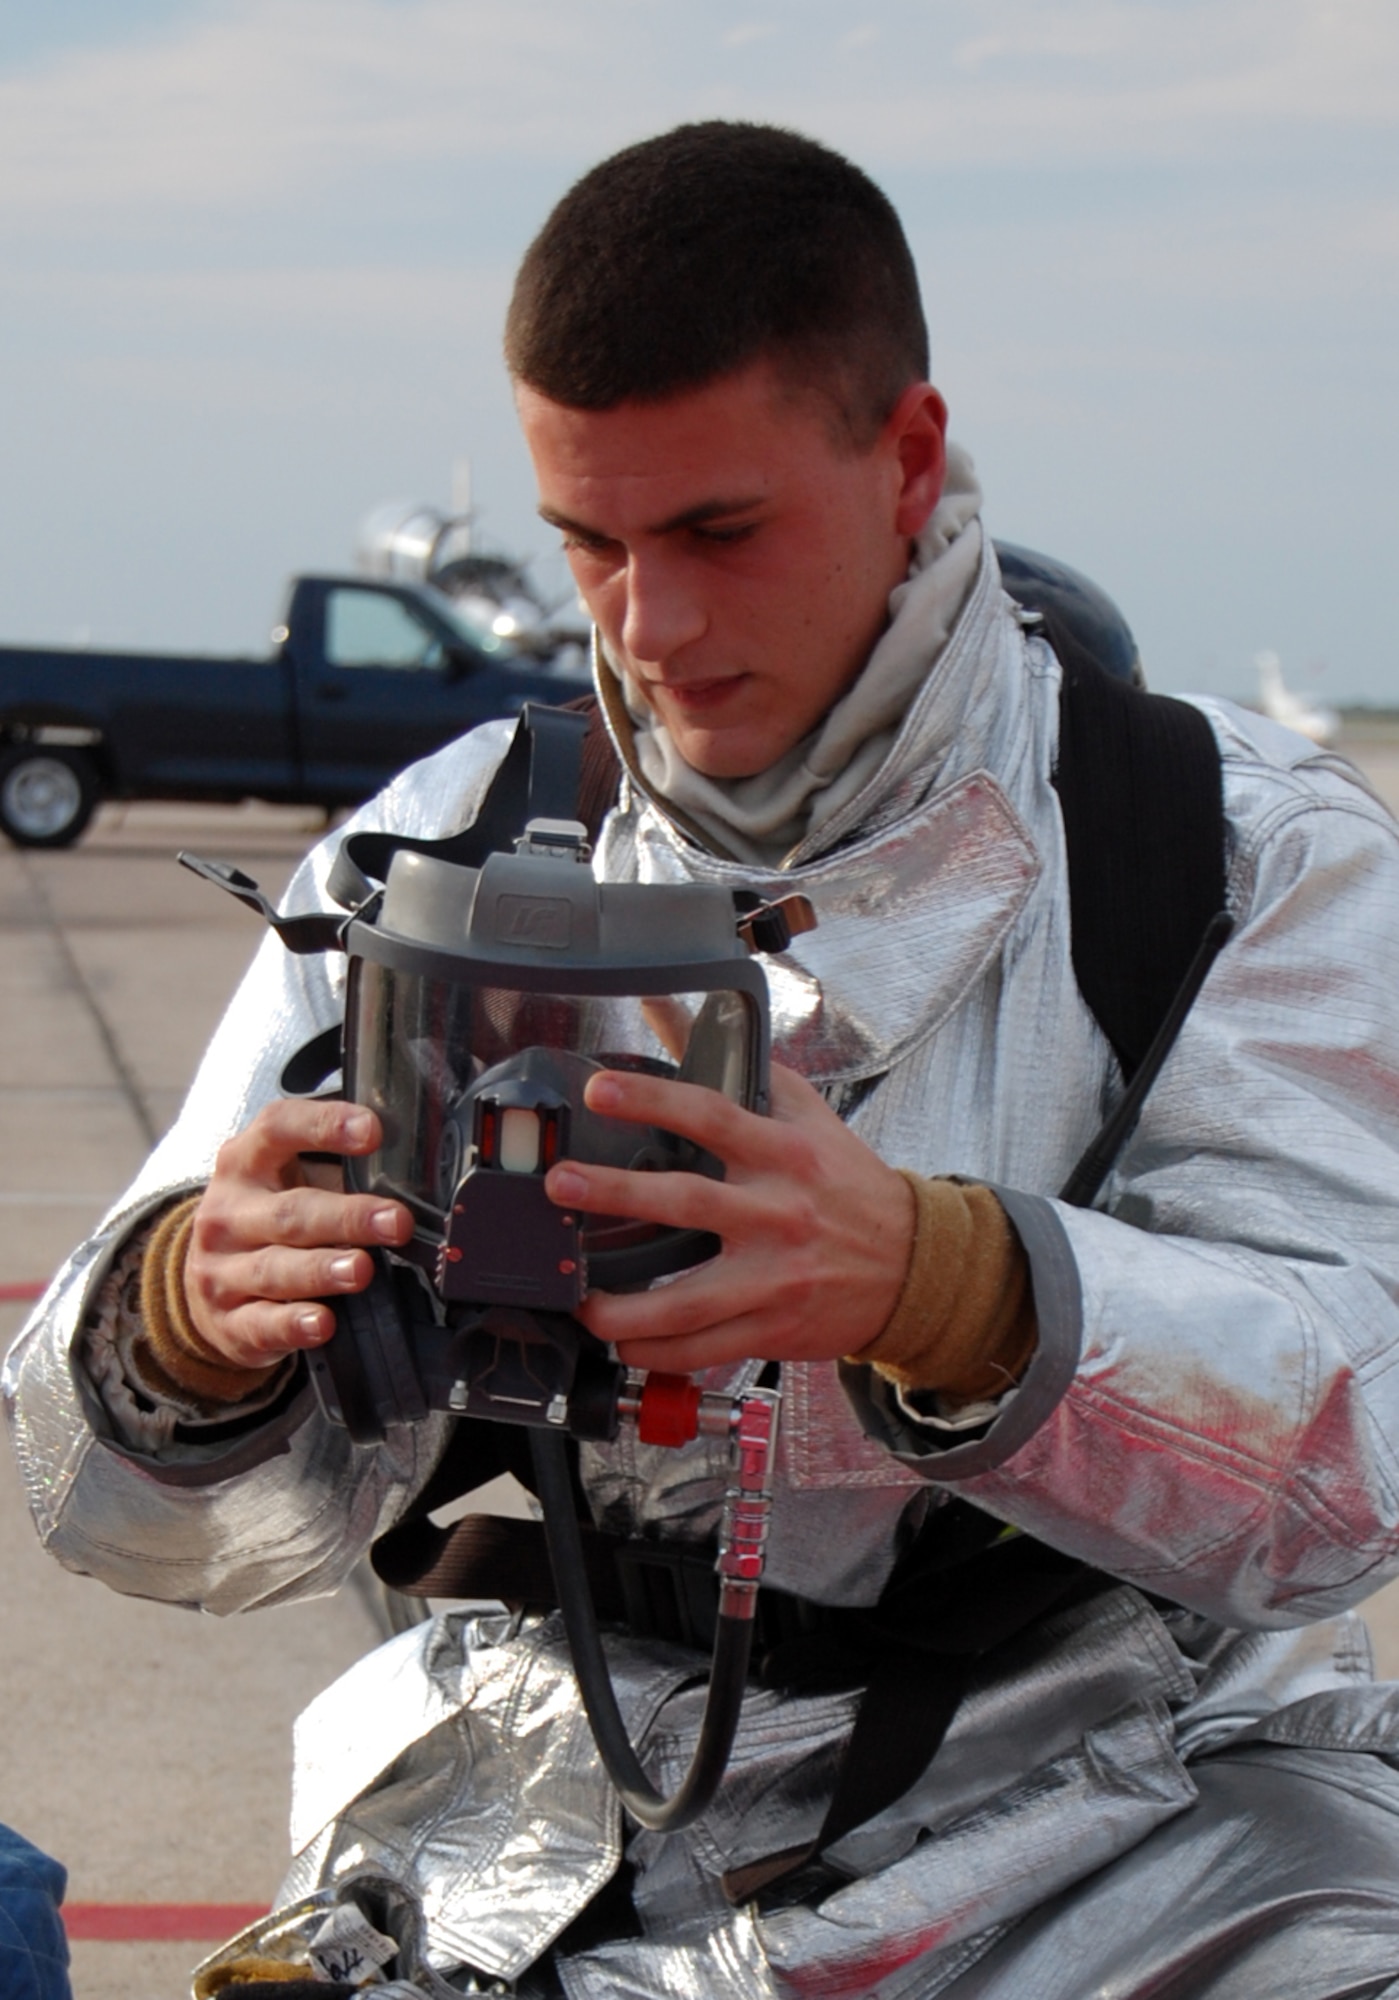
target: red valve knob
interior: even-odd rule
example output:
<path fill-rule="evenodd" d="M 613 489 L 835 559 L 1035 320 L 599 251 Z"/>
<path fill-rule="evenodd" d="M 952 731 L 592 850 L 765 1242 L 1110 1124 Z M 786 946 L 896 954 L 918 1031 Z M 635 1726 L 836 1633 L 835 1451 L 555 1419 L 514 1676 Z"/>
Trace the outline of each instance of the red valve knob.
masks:
<path fill-rule="evenodd" d="M 642 1388 L 637 1423 L 638 1435 L 643 1443 L 676 1447 L 693 1440 L 698 1435 L 698 1417 L 702 1396 L 700 1387 L 688 1376 L 655 1372 L 647 1375 Z"/>

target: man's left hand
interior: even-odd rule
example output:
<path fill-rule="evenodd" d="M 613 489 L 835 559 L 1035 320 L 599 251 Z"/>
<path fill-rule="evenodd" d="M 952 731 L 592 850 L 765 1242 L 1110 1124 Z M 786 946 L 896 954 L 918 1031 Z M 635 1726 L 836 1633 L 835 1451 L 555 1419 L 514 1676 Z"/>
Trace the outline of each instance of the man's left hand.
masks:
<path fill-rule="evenodd" d="M 586 1100 L 594 1113 L 669 1129 L 695 1142 L 725 1163 L 724 1181 L 678 1172 L 647 1173 L 562 1161 L 547 1175 L 546 1190 L 556 1203 L 590 1213 L 634 1217 L 668 1226 L 713 1232 L 723 1242 L 720 1256 L 663 1286 L 634 1295 L 589 1294 L 578 1316 L 630 1366 L 691 1373 L 744 1358 L 826 1360 L 855 1352 L 877 1337 L 895 1308 L 910 1258 L 915 1224 L 915 1201 L 906 1181 L 845 1127 L 816 1091 L 794 1071 L 772 1065 L 770 1118 L 744 1111 L 713 1090 L 636 1073 L 606 1072 L 590 1080 Z"/>

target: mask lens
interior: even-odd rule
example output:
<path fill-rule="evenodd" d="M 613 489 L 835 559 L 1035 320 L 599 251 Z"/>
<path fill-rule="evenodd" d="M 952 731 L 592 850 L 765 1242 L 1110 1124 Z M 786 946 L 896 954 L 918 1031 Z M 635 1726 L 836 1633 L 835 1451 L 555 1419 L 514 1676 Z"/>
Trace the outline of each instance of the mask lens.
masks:
<path fill-rule="evenodd" d="M 669 1133 L 596 1117 L 582 1103 L 587 1076 L 600 1068 L 640 1070 L 705 1085 L 742 1104 L 752 1095 L 756 1018 L 748 996 L 731 990 L 653 997 L 524 991 L 497 986 L 474 986 L 365 959 L 357 962 L 348 1092 L 379 1114 L 385 1135 L 379 1151 L 351 1168 L 356 1185 L 403 1199 L 426 1225 L 441 1221 L 464 1174 L 474 1167 L 524 1175 L 543 1174 L 563 1152 L 605 1164 L 705 1171 L 706 1161 L 693 1146 Z M 628 1243 L 658 1234 L 651 1226 L 601 1217 L 584 1232 L 599 1244 Z"/>

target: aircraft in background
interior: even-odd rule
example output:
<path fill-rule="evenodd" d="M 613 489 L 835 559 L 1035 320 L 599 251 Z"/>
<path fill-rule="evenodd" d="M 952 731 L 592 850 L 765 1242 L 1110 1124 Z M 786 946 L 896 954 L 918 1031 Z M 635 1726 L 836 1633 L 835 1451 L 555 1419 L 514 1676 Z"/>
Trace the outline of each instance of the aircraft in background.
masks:
<path fill-rule="evenodd" d="M 360 573 L 380 579 L 428 584 L 454 600 L 460 612 L 523 655 L 570 671 L 586 674 L 591 652 L 590 626 L 572 591 L 551 604 L 528 573 L 529 562 L 479 547 L 469 504 L 455 506 L 450 513 L 422 503 L 393 502 L 376 508 L 360 523 L 354 560 Z"/>
<path fill-rule="evenodd" d="M 1340 717 L 1334 709 L 1318 704 L 1309 696 L 1292 691 L 1284 683 L 1279 655 L 1269 649 L 1255 654 L 1259 693 L 1259 708 L 1263 714 L 1322 745 L 1333 743 L 1340 729 Z"/>

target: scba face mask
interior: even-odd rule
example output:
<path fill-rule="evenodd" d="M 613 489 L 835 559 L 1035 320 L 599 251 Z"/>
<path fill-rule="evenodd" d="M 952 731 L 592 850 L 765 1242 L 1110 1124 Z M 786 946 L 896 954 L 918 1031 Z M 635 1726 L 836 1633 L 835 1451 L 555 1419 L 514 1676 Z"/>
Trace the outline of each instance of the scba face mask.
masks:
<path fill-rule="evenodd" d="M 378 1150 L 342 1163 L 349 1187 L 402 1201 L 413 1215 L 413 1239 L 398 1253 L 376 1253 L 384 1276 L 368 1292 L 335 1301 L 341 1330 L 307 1361 L 325 1413 L 366 1444 L 437 1409 L 609 1438 L 616 1431 L 626 1373 L 572 1317 L 588 1290 L 634 1290 L 682 1272 L 720 1249 L 710 1234 L 561 1209 L 544 1194 L 544 1177 L 556 1160 L 723 1177 L 721 1163 L 675 1132 L 597 1115 L 585 1102 L 588 1080 L 603 1069 L 640 1071 L 710 1088 L 748 1112 L 766 1111 L 769 1031 L 766 978 L 752 953 L 780 949 L 815 920 L 801 897 L 768 907 L 756 895 L 708 885 L 597 882 L 584 826 L 560 815 L 575 799 L 583 717 L 530 707 L 471 827 L 440 842 L 375 832 L 348 835 L 331 870 L 329 893 L 349 914 L 282 918 L 239 871 L 184 855 L 186 863 L 257 910 L 294 952 L 342 951 L 348 956 L 346 1017 L 286 1065 L 284 1089 L 306 1095 L 339 1070 L 341 1095 L 372 1107 L 382 1123 Z M 416 1267 L 432 1299 L 415 1290 L 403 1265 Z"/>
<path fill-rule="evenodd" d="M 719 1164 L 676 1133 L 599 1116 L 584 1101 L 589 1078 L 605 1069 L 638 1071 L 704 1085 L 751 1112 L 766 1110 L 768 1024 L 766 980 L 740 941 L 731 893 L 696 885 L 597 884 L 586 864 L 581 829 L 534 823 L 514 854 L 492 854 L 478 870 L 420 853 L 397 853 L 371 920 L 356 915 L 344 933 L 350 961 L 344 1057 L 345 1094 L 379 1114 L 384 1141 L 374 1154 L 345 1163 L 352 1187 L 402 1200 L 415 1217 L 414 1256 L 443 1300 L 572 1312 L 588 1288 L 629 1289 L 683 1269 L 714 1251 L 712 1238 L 631 1220 L 568 1214 L 543 1194 L 543 1175 L 560 1158 L 632 1170 L 720 1173 Z"/>

